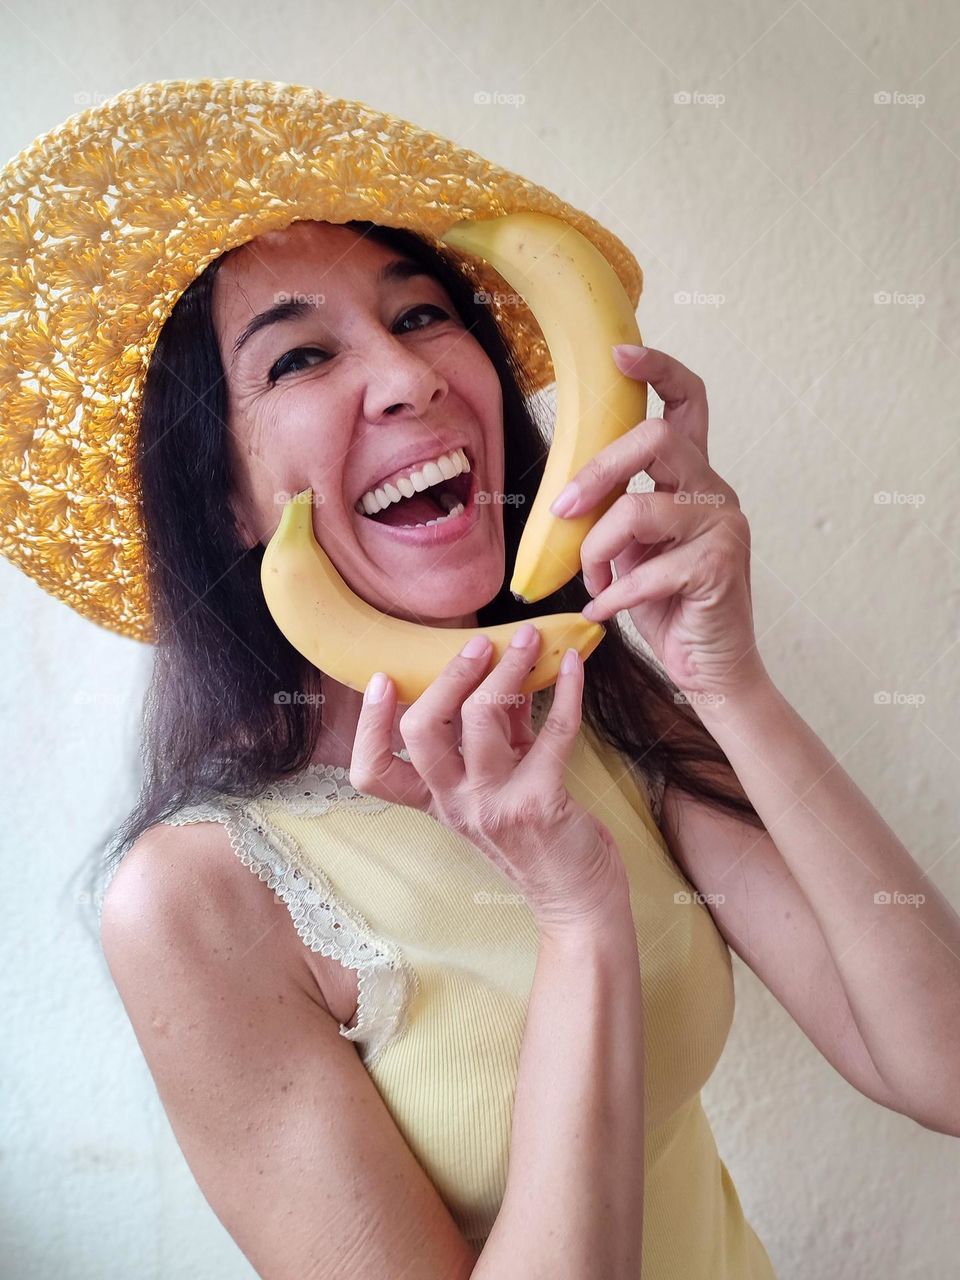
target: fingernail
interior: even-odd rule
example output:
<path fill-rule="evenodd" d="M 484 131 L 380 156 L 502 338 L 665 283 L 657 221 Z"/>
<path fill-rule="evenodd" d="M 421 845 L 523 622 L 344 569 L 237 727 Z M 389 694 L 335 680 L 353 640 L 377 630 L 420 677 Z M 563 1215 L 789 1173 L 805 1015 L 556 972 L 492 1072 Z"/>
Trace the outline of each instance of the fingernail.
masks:
<path fill-rule="evenodd" d="M 596 614 L 599 608 L 595 600 L 590 600 L 581 610 L 581 615 L 589 620 L 594 620 Z"/>
<path fill-rule="evenodd" d="M 627 358 L 637 358 L 643 355 L 648 349 L 642 345 L 628 344 L 617 344 L 612 347 L 614 352 L 619 354 Z"/>
<path fill-rule="evenodd" d="M 566 674 L 570 674 L 576 670 L 579 662 L 579 654 L 577 649 L 570 647 L 566 652 L 562 661 L 561 668 L 561 673 Z"/>
<path fill-rule="evenodd" d="M 387 681 L 387 677 L 384 673 L 378 672 L 371 677 L 365 692 L 364 699 L 365 703 L 376 703 L 381 700 L 386 689 Z"/>
<path fill-rule="evenodd" d="M 461 651 L 461 656 L 474 657 L 480 656 L 486 649 L 489 643 L 488 638 L 481 633 L 470 638 Z"/>
<path fill-rule="evenodd" d="M 564 516 L 573 508 L 580 496 L 579 488 L 575 482 L 569 482 L 550 506 L 551 513 L 558 516 Z"/>
<path fill-rule="evenodd" d="M 526 622 L 513 635 L 511 641 L 511 647 L 524 647 L 532 643 L 537 630 L 532 623 Z"/>

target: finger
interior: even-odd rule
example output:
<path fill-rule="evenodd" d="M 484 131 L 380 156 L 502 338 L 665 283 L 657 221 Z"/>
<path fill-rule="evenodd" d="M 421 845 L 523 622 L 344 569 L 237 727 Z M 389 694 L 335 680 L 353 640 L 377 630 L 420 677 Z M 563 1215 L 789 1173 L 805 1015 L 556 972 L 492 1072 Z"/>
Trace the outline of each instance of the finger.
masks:
<path fill-rule="evenodd" d="M 688 494 L 649 492 L 623 494 L 587 534 L 581 545 L 580 553 L 584 584 L 595 597 L 613 581 L 609 562 L 633 541 L 646 544 L 664 543 L 671 546 L 699 535 L 716 522 L 718 508 L 715 504 L 677 501 Z"/>
<path fill-rule="evenodd" d="M 462 652 L 452 659 L 415 702 L 410 705 L 400 720 L 399 727 L 412 764 L 431 792 L 438 795 L 458 785 L 464 777 L 466 748 L 460 753 L 460 739 L 464 732 L 463 704 L 481 679 L 489 664 L 493 649 L 489 637 L 484 636 L 486 647 L 474 655 Z M 500 747 L 507 750 L 505 737 Z"/>
<path fill-rule="evenodd" d="M 692 596 L 706 581 L 700 558 L 700 541 L 672 547 L 637 566 L 597 596 L 584 610 L 593 621 L 602 621 L 625 609 L 632 609 L 646 602 L 662 601 L 677 595 Z"/>
<path fill-rule="evenodd" d="M 518 625 L 501 658 L 476 690 L 464 702 L 461 709 L 463 758 L 468 778 L 479 783 L 501 778 L 512 772 L 515 762 L 512 752 L 510 706 L 515 700 L 526 677 L 536 664 L 541 642 L 539 630 L 531 623 L 532 633 L 529 644 L 519 646 L 513 642 L 522 638 L 523 627 Z"/>
<path fill-rule="evenodd" d="M 702 379 L 686 366 L 665 352 L 649 347 L 638 347 L 625 344 L 613 349 L 613 357 L 618 368 L 627 375 L 649 383 L 664 403 L 663 419 L 672 425 L 696 446 L 704 459 L 708 461 L 707 435 L 709 414 L 706 388 Z"/>
<path fill-rule="evenodd" d="M 390 802 L 426 811 L 431 798 L 429 790 L 414 765 L 395 756 L 392 749 L 393 727 L 397 703 L 397 693 L 395 683 L 388 677 L 380 700 L 373 702 L 369 700 L 376 677 L 385 673 L 377 673 L 368 684 L 361 707 L 354 738 L 349 778 L 351 785 L 366 794 L 379 797 Z"/>
<path fill-rule="evenodd" d="M 535 785 L 546 794 L 558 791 L 564 784 L 565 773 L 581 726 L 582 715 L 583 663 L 576 650 L 568 651 L 561 663 L 549 712 L 535 741 L 515 771 L 518 786 L 527 789 Z M 564 665 L 571 652 L 575 655 L 572 669 L 565 671 Z"/>
<path fill-rule="evenodd" d="M 564 519 L 581 516 L 614 491 L 622 491 L 635 475 L 645 471 L 660 490 L 689 491 L 712 488 L 724 483 L 709 467 L 696 446 L 661 418 L 649 418 L 642 421 L 604 447 L 576 472 L 569 487 L 577 496 L 575 502 L 559 512 Z M 553 508 L 568 491 L 564 490 L 549 509 L 556 515 Z"/>

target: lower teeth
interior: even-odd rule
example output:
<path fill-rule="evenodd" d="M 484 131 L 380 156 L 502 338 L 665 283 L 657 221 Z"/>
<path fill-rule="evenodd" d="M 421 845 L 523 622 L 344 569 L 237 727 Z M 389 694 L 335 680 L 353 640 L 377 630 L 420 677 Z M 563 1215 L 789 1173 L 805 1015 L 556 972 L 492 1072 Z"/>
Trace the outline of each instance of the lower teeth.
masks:
<path fill-rule="evenodd" d="M 458 516 L 465 510 L 463 502 L 459 502 L 445 515 L 426 522 L 421 522 L 415 525 L 402 525 L 397 527 L 409 528 L 418 527 L 427 527 L 441 523 Z"/>

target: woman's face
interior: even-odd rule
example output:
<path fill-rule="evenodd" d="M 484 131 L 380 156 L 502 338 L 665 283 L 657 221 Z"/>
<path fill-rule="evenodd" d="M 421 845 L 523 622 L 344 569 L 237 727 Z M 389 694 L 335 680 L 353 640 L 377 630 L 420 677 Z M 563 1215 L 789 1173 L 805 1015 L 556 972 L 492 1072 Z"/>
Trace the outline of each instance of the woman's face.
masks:
<path fill-rule="evenodd" d="M 463 445 L 480 491 L 501 491 L 503 480 L 502 390 L 494 367 L 475 338 L 467 332 L 444 288 L 432 276 L 398 274 L 378 282 L 378 272 L 402 255 L 352 229 L 323 222 L 302 222 L 258 237 L 229 254 L 214 280 L 213 315 L 227 383 L 229 434 L 235 489 L 231 502 L 245 545 L 266 544 L 277 528 L 286 497 L 312 487 L 314 534 L 352 591 L 383 612 L 417 621 L 425 617 L 459 625 L 499 592 L 505 572 L 501 505 L 483 501 L 473 526 L 454 541 L 432 546 L 410 544 L 355 508 L 361 496 L 399 469 L 412 470 Z M 243 339 L 254 317 L 289 300 L 306 303 L 303 314 L 264 324 Z"/>

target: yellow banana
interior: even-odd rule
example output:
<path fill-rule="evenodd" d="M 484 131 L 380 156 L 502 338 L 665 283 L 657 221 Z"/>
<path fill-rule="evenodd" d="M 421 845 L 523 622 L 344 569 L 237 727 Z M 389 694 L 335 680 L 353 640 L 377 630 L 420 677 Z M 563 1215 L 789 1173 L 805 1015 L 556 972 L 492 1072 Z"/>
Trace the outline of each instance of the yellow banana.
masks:
<path fill-rule="evenodd" d="M 412 704 L 477 630 L 426 626 L 385 615 L 357 596 L 348 586 L 314 537 L 312 489 L 307 489 L 287 500 L 277 529 L 265 549 L 261 569 L 261 583 L 268 609 L 284 636 L 311 663 L 344 685 L 362 693 L 375 670 L 389 674 L 396 685 L 399 703 Z M 602 625 L 570 612 L 531 619 L 542 636 L 537 660 L 520 687 L 521 693 L 533 693 L 555 682 L 564 652 L 572 645 L 585 660 L 606 634 Z M 520 623 L 504 623 L 482 629 L 494 644 L 489 666 L 499 661 Z"/>
<path fill-rule="evenodd" d="M 560 219 L 538 212 L 523 212 L 490 219 L 459 221 L 439 239 L 451 248 L 482 257 L 519 293 L 540 326 L 554 366 L 556 381 L 556 415 L 553 437 L 540 487 L 524 526 L 510 584 L 514 597 L 526 603 L 538 601 L 568 583 L 580 569 L 580 547 L 588 532 L 628 486 L 618 487 L 586 514 L 573 520 L 553 516 L 548 508 L 575 473 L 606 446 L 646 417 L 647 384 L 624 375 L 613 362 L 611 347 L 619 343 L 642 343 L 633 308 L 614 268 L 588 238 Z"/>

